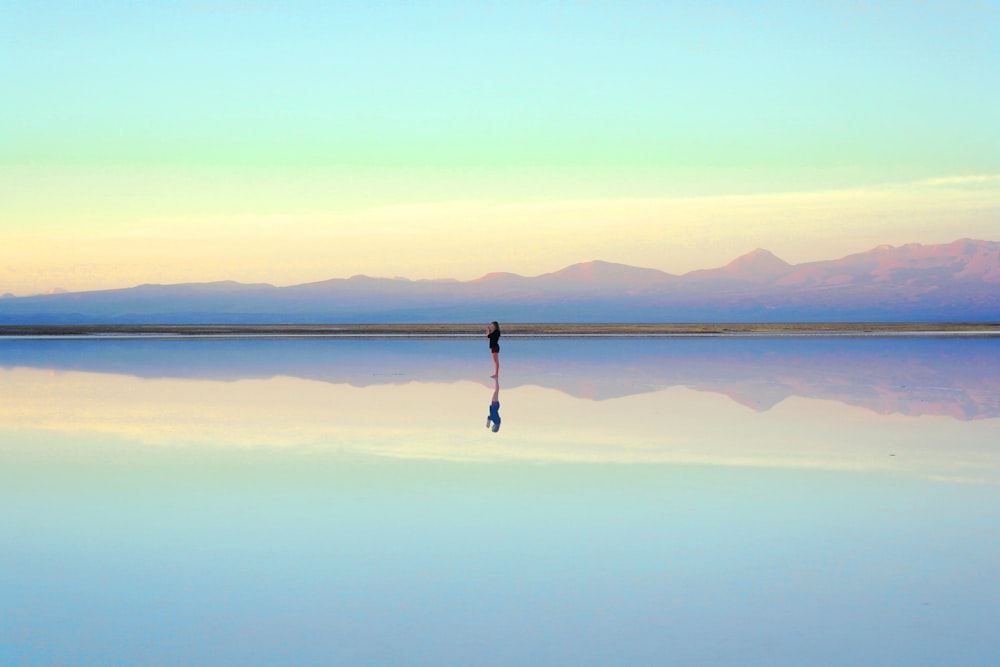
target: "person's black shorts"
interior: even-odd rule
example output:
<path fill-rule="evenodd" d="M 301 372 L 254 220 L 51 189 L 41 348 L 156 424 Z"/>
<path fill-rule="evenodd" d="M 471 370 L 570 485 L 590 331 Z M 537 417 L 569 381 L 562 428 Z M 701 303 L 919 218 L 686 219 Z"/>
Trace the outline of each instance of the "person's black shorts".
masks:
<path fill-rule="evenodd" d="M 492 345 L 491 344 L 490 349 L 492 353 L 499 353 L 500 349 L 499 345 Z"/>

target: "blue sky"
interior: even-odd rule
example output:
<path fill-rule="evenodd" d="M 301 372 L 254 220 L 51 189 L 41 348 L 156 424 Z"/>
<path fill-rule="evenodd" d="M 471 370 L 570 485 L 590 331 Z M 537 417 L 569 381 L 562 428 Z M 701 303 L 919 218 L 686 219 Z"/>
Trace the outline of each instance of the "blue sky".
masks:
<path fill-rule="evenodd" d="M 138 282 L 234 278 L 284 283 L 355 274 L 470 278 L 495 269 L 534 274 L 596 257 L 678 272 L 718 264 L 761 245 L 793 262 L 835 256 L 881 243 L 942 242 L 965 236 L 997 239 L 1000 180 L 999 4 L 977 2 L 463 2 L 28 2 L 0 1 L 0 75 L 9 103 L 0 106 L 0 235 L 6 248 L 0 291 L 117 286 Z"/>

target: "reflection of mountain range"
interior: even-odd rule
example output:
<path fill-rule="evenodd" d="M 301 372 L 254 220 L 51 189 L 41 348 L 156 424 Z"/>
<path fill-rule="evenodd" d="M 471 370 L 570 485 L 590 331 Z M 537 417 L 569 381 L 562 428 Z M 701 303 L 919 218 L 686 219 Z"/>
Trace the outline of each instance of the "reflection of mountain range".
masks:
<path fill-rule="evenodd" d="M 1000 243 L 965 239 L 944 245 L 883 246 L 836 260 L 789 265 L 766 250 L 756 250 L 720 268 L 695 271 L 679 276 L 655 270 L 597 261 L 574 265 L 553 273 L 530 277 L 494 272 L 474 281 L 385 279 L 361 276 L 286 287 L 228 282 L 173 285 L 146 285 L 125 289 L 0 299 L 0 324 L 119 323 L 204 323 L 457 322 L 490 319 L 527 322 L 793 321 L 992 321 L 1000 319 Z"/>
<path fill-rule="evenodd" d="M 723 394 L 755 410 L 764 411 L 790 396 L 834 400 L 886 414 L 949 416 L 961 420 L 1000 418 L 1000 342 L 995 339 L 837 338 L 649 339 L 607 340 L 563 339 L 540 340 L 510 338 L 504 347 L 502 379 L 504 390 L 533 384 L 591 400 L 604 400 L 676 386 Z M 453 340 L 48 340 L 0 339 L 0 368 L 24 367 L 122 374 L 144 377 L 174 377 L 223 381 L 284 376 L 355 386 L 415 382 L 454 382 L 485 377 L 492 368 L 483 341 Z"/>

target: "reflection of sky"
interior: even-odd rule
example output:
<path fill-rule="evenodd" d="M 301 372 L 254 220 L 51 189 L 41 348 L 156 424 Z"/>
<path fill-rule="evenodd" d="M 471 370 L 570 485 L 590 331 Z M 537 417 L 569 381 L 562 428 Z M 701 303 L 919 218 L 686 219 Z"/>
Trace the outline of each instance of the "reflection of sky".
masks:
<path fill-rule="evenodd" d="M 886 475 L 699 466 L 496 463 L 484 465 L 434 461 L 348 460 L 302 449 L 148 448 L 110 437 L 95 448 L 68 435 L 4 445 L 0 479 L 0 588 L 6 613 L 0 652 L 7 664 L 30 664 L 29 655 L 80 663 L 205 664 L 660 664 L 667 653 L 675 664 L 900 664 L 986 664 L 995 650 L 993 622 L 1000 593 L 996 486 L 925 483 Z"/>
<path fill-rule="evenodd" d="M 485 346 L 459 341 L 7 341 L 0 345 L 6 399 L 0 407 L 0 427 L 9 432 L 58 431 L 96 437 L 111 435 L 148 443 L 307 447 L 353 454 L 474 461 L 658 462 L 869 470 L 965 481 L 1000 481 L 1000 452 L 995 445 L 1000 427 L 1000 365 L 995 340 L 742 340 L 672 341 L 654 340 L 546 341 L 512 339 L 504 351 L 501 393 L 503 431 L 490 438 L 483 428 L 493 390 Z"/>
<path fill-rule="evenodd" d="M 793 394 L 761 411 L 728 397 L 705 345 L 685 349 L 607 340 L 594 347 L 511 340 L 504 349 L 500 396 L 503 428 L 496 434 L 483 427 L 494 388 L 486 345 L 462 346 L 450 361 L 439 342 L 351 345 L 278 342 L 269 345 L 114 343 L 0 347 L 0 662 L 7 664 L 656 664 L 828 664 L 988 664 L 995 654 L 994 625 L 1000 598 L 999 418 L 877 411 L 836 397 Z M 767 385 L 777 377 L 818 378 L 802 349 L 778 354 L 775 345 L 734 349 L 716 340 L 717 356 L 744 364 L 731 373 Z M 711 390 L 678 382 L 594 400 L 569 387 L 640 377 L 643 359 L 660 369 L 704 367 Z M 913 377 L 989 397 L 989 380 L 956 362 L 949 377 L 932 354 L 910 350 L 886 361 Z M 840 393 L 866 388 L 864 371 L 841 367 Z M 935 348 L 948 359 L 981 353 L 960 345 Z M 866 352 L 849 343 L 826 350 L 840 360 Z M 757 361 L 769 355 L 780 374 Z"/>
<path fill-rule="evenodd" d="M 960 419 L 1000 417 L 1000 341 L 994 338 L 783 338 L 635 338 L 623 340 L 566 339 L 548 340 L 511 338 L 504 350 L 504 386 L 507 390 L 528 384 L 551 388 L 578 397 L 601 400 L 680 386 L 726 395 L 754 410 L 766 410 L 791 396 L 831 399 L 885 413 L 948 415 Z M 0 339 L 0 366 L 92 371 L 152 378 L 190 378 L 229 380 L 287 376 L 355 386 L 425 382 L 455 382 L 480 377 L 485 340 L 249 340 L 46 340 Z"/>

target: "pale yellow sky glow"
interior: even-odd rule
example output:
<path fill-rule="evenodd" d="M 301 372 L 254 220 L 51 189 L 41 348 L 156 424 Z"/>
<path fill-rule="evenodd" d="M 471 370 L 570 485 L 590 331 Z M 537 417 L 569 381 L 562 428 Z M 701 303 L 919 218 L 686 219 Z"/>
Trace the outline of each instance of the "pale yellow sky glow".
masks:
<path fill-rule="evenodd" d="M 261 194 L 247 207 L 264 213 L 220 214 L 206 199 L 164 207 L 169 214 L 150 214 L 149 207 L 162 206 L 162 192 L 150 204 L 124 199 L 119 213 L 84 226 L 64 202 L 53 202 L 46 212 L 33 202 L 34 214 L 45 217 L 34 225 L 5 233 L 0 252 L 0 290 L 22 296 L 59 288 L 73 291 L 127 287 L 139 284 L 232 280 L 286 285 L 363 274 L 384 277 L 472 279 L 497 270 L 536 276 L 577 262 L 600 259 L 679 273 L 722 265 L 760 246 L 793 263 L 836 258 L 886 243 L 946 243 L 962 237 L 992 239 L 997 236 L 1000 207 L 1000 177 L 984 175 L 972 177 L 945 177 L 877 188 L 712 197 L 594 199 L 510 202 L 479 200 L 362 207 L 346 210 L 276 212 L 288 206 L 288 193 Z M 0 206 L 24 219 L 24 200 L 15 197 Z"/>

